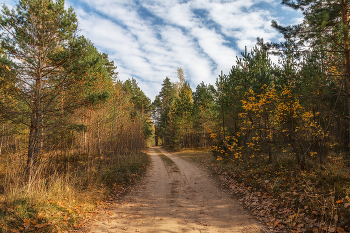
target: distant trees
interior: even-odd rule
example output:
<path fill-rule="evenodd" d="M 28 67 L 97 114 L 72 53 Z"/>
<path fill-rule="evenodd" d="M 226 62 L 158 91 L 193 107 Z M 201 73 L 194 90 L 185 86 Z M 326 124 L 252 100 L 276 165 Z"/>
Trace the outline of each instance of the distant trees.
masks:
<path fill-rule="evenodd" d="M 186 82 L 181 86 L 179 86 L 179 98 L 175 99 L 174 108 L 174 117 L 176 121 L 176 127 L 174 131 L 174 137 L 175 141 L 180 143 L 184 147 L 191 147 L 192 141 L 191 136 L 192 138 L 192 130 L 193 114 L 192 116 L 193 110 L 193 104 L 192 91 L 188 83 Z"/>
<path fill-rule="evenodd" d="M 151 101 L 138 86 L 137 81 L 133 78 L 130 80 L 126 80 L 123 84 L 123 89 L 127 95 L 128 94 L 131 98 L 130 101 L 133 105 L 133 112 L 132 112 L 130 117 L 133 119 L 137 117 L 141 118 L 142 123 L 142 127 L 144 134 L 144 136 L 148 138 L 148 137 L 152 136 L 153 132 L 150 119 L 151 115 Z"/>
<path fill-rule="evenodd" d="M 211 145 L 210 134 L 212 128 L 215 128 L 213 108 L 214 108 L 214 97 L 213 95 L 215 91 L 214 87 L 210 85 L 208 86 L 203 83 L 197 86 L 197 90 L 194 94 L 189 84 L 186 80 L 182 69 L 178 67 L 178 81 L 173 84 L 167 76 L 163 82 L 161 91 L 152 103 L 153 109 L 153 118 L 155 123 L 156 133 L 156 141 L 160 138 L 163 145 L 174 147 L 194 147 Z"/>
<path fill-rule="evenodd" d="M 191 133 L 190 139 L 186 137 L 186 141 L 192 143 L 183 143 L 176 139 L 171 143 L 164 139 L 164 145 L 180 147 L 203 146 L 212 145 L 218 160 L 244 162 L 252 159 L 271 163 L 285 157 L 293 158 L 300 167 L 304 169 L 310 161 L 318 161 L 321 165 L 332 154 L 348 155 L 350 138 L 350 96 L 349 92 L 350 80 L 349 19 L 349 2 L 342 0 L 333 2 L 325 1 L 294 1 L 284 0 L 283 4 L 302 11 L 305 17 L 304 22 L 298 25 L 283 27 L 273 21 L 271 25 L 284 34 L 286 41 L 282 43 L 270 43 L 264 44 L 262 39 L 258 39 L 257 45 L 249 52 L 245 50 L 232 68 L 228 75 L 220 75 L 214 87 L 203 83 L 198 86 L 192 97 L 186 105 L 191 107 L 182 109 L 180 105 L 174 105 L 171 117 L 167 114 L 159 113 L 161 117 L 159 126 L 161 131 L 163 126 L 177 125 L 179 130 L 165 130 L 164 132 L 173 132 L 173 139 L 182 138 L 184 126 L 176 123 L 176 115 L 180 120 L 188 119 L 186 126 L 192 128 L 184 130 Z M 269 57 L 271 53 L 279 55 L 279 65 L 273 64 Z M 182 103 L 182 96 L 173 94 L 174 103 Z M 191 118 L 185 118 L 185 110 L 192 114 Z M 206 132 L 210 132 L 211 140 L 205 137 Z M 194 138 L 198 141 L 203 143 L 193 143 Z"/>
<path fill-rule="evenodd" d="M 173 82 L 172 84 L 170 80 L 168 77 L 163 81 L 162 88 L 158 96 L 156 96 L 155 100 L 152 104 L 154 109 L 153 116 L 155 123 L 156 138 L 162 138 L 164 144 L 170 144 L 171 140 L 172 131 L 172 126 L 173 122 L 170 121 L 172 114 L 171 110 L 175 96 L 175 88 Z"/>
<path fill-rule="evenodd" d="M 344 94 L 342 76 L 334 75 L 341 72 L 335 66 L 327 67 L 322 63 L 329 61 L 319 56 L 318 51 L 301 54 L 289 53 L 283 53 L 278 66 L 272 63 L 265 45 L 260 43 L 250 51 L 244 52 L 228 75 L 219 75 L 215 87 L 202 83 L 198 85 L 195 92 L 191 93 L 189 84 L 185 81 L 180 92 L 173 91 L 178 84 L 171 84 L 169 79 L 164 80 L 163 89 L 154 102 L 156 121 L 160 137 L 164 145 L 174 147 L 204 147 L 212 145 L 218 160 L 231 160 L 239 163 L 253 159 L 271 164 L 283 157 L 293 158 L 302 169 L 306 168 L 309 161 L 317 161 L 322 164 L 330 153 L 343 153 L 347 150 L 348 144 L 344 137 L 347 133 L 347 127 L 343 127 L 347 119 L 347 101 Z"/>
<path fill-rule="evenodd" d="M 213 85 L 207 85 L 203 82 L 196 86 L 196 90 L 193 93 L 193 107 L 192 114 L 193 124 L 192 122 L 193 131 L 196 135 L 197 143 L 190 145 L 193 146 L 206 147 L 211 145 L 210 134 L 216 127 L 216 123 L 215 118 L 216 120 L 218 114 L 215 110 L 216 105 L 215 102 L 215 95 L 216 91 Z"/>

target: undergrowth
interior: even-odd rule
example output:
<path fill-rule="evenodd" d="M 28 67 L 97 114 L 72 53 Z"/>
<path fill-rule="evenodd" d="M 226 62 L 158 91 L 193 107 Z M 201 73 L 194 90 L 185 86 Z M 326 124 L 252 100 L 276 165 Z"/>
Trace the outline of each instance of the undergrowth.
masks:
<path fill-rule="evenodd" d="M 350 170 L 342 158 L 336 156 L 330 157 L 321 165 L 314 161 L 308 161 L 306 169 L 302 170 L 293 160 L 293 158 L 286 156 L 280 158 L 272 163 L 268 163 L 268 159 L 252 157 L 244 161 L 232 161 L 218 160 L 209 152 L 203 152 L 192 150 L 184 150 L 178 153 L 181 157 L 197 162 L 205 163 L 214 173 L 225 178 L 227 187 L 236 182 L 239 186 L 245 188 L 235 188 L 240 190 L 233 193 L 243 196 L 246 195 L 241 201 L 246 202 L 254 200 L 255 203 L 247 203 L 251 208 L 258 219 L 264 222 L 278 233 L 283 225 L 293 232 L 350 232 Z M 267 199 L 271 200 L 271 206 L 260 206 L 265 203 L 269 203 Z M 267 212 L 271 212 L 271 216 L 268 216 Z"/>
<path fill-rule="evenodd" d="M 63 232 L 69 229 L 81 227 L 81 220 L 100 203 L 125 189 L 128 184 L 132 183 L 145 172 L 148 164 L 148 156 L 142 153 L 120 156 L 110 164 L 108 158 L 98 157 L 92 160 L 86 155 L 80 155 L 76 154 L 63 157 L 57 157 L 51 154 L 45 156 L 43 160 L 39 162 L 34 181 L 29 183 L 26 178 L 23 160 L 19 155 L 10 155 L 0 158 L 0 233 L 11 232 Z"/>

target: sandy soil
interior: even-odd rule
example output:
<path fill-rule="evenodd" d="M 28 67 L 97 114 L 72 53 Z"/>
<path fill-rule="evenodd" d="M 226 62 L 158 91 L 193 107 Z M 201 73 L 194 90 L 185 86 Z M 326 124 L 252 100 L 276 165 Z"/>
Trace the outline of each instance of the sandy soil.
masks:
<path fill-rule="evenodd" d="M 130 192 L 112 205 L 109 209 L 105 209 L 100 212 L 95 220 L 88 224 L 82 232 L 162 232 L 166 233 L 185 232 L 199 232 L 203 233 L 208 232 L 265 232 L 259 224 L 254 218 L 242 208 L 237 200 L 233 199 L 227 194 L 225 190 L 221 190 L 207 172 L 188 162 L 157 147 L 162 153 L 170 158 L 176 165 L 170 166 L 162 160 L 160 156 L 156 153 L 155 148 L 150 148 L 149 152 L 151 159 L 151 166 L 142 182 L 135 187 L 134 191 Z"/>

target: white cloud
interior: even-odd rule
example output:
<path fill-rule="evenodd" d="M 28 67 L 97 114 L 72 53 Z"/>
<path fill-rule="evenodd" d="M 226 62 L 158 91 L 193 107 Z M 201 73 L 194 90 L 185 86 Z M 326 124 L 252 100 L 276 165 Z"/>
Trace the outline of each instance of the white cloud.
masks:
<path fill-rule="evenodd" d="M 246 47 L 252 47 L 255 45 L 257 37 L 264 38 L 267 42 L 278 35 L 276 31 L 270 27 L 272 19 L 275 19 L 269 11 L 255 8 L 250 9 L 256 2 L 240 0 L 238 1 L 230 2 L 223 4 L 212 4 L 206 8 L 209 12 L 211 19 L 217 23 L 221 27 L 221 32 L 227 36 L 232 38 L 237 44 L 239 49 L 242 50 Z"/>
<path fill-rule="evenodd" d="M 232 49 L 223 44 L 227 42 L 223 39 L 222 35 L 218 34 L 213 30 L 205 28 L 195 28 L 191 31 L 193 36 L 197 37 L 199 46 L 203 49 L 203 52 L 209 56 L 214 62 L 218 66 L 214 69 L 213 73 L 217 73 L 221 70 L 226 70 L 232 66 L 235 61 L 237 53 Z"/>
<path fill-rule="evenodd" d="M 281 36 L 271 26 L 271 20 L 283 21 L 285 16 L 276 10 L 268 10 L 257 5 L 259 3 L 269 5 L 271 9 L 277 9 L 279 1 L 275 0 L 191 0 L 187 1 L 179 0 L 77 0 L 67 0 L 65 5 L 74 7 L 78 17 L 81 33 L 92 41 L 99 50 L 109 54 L 109 58 L 115 61 L 120 79 L 125 80 L 134 76 L 145 94 L 153 99 L 160 90 L 163 79 L 167 76 L 175 83 L 177 67 L 182 67 L 186 78 L 193 88 L 202 81 L 213 84 L 222 69 L 227 75 L 231 68 L 235 64 L 237 55 L 247 46 L 248 51 L 255 45 L 257 37 L 264 38 L 265 41 L 281 41 Z M 299 15 L 290 22 L 301 22 L 303 18 Z M 292 14 L 289 8 L 279 7 L 285 12 Z M 6 4 L 13 4 L 13 0 L 4 0 Z M 204 15 L 198 15 L 200 11 Z"/>
<path fill-rule="evenodd" d="M 4 3 L 10 10 L 15 9 L 16 2 L 13 0 L 4 0 L 0 2 L 0 8 L 1 10 Z"/>
<path fill-rule="evenodd" d="M 75 9 L 79 18 L 80 27 L 83 34 L 94 42 L 97 48 L 109 54 L 110 59 L 113 59 L 118 67 L 119 77 L 123 80 L 133 77 L 138 77 L 137 81 L 146 94 L 153 99 L 160 90 L 163 79 L 167 76 L 175 83 L 177 67 L 182 67 L 186 77 L 193 88 L 202 81 L 213 84 L 222 70 L 227 74 L 236 60 L 237 48 L 242 51 L 246 45 L 249 49 L 255 45 L 257 36 L 269 40 L 278 40 L 277 32 L 270 27 L 270 21 L 276 17 L 273 13 L 253 6 L 264 0 L 240 0 L 228 1 L 194 0 L 184 3 L 179 0 L 141 0 L 139 5 L 130 0 L 80 0 L 88 5 L 91 10 L 80 7 L 79 2 L 68 2 L 72 5 L 76 4 Z M 200 17 L 194 12 L 201 9 L 207 14 Z M 276 0 L 267 0 L 268 4 L 275 4 Z M 231 47 L 234 43 L 238 47 Z M 211 21 L 211 25 L 206 24 Z"/>

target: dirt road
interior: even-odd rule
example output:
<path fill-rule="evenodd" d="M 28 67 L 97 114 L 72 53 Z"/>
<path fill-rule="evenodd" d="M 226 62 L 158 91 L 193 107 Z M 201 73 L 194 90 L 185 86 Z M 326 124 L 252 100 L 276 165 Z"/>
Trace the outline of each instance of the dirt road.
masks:
<path fill-rule="evenodd" d="M 250 232 L 263 232 L 256 220 L 243 210 L 238 201 L 229 197 L 225 190 L 221 190 L 205 171 L 186 161 L 159 148 L 150 148 L 149 153 L 151 157 L 152 164 L 147 174 L 142 183 L 135 187 L 134 191 L 126 195 L 111 208 L 100 213 L 97 220 L 89 224 L 84 232 L 133 232 L 164 232 L 168 233 L 183 232 Z"/>

